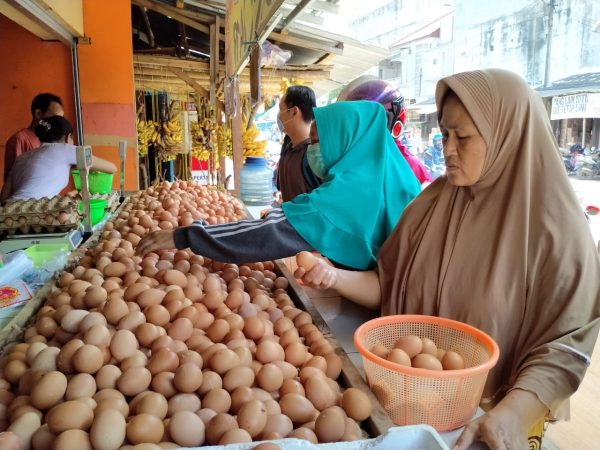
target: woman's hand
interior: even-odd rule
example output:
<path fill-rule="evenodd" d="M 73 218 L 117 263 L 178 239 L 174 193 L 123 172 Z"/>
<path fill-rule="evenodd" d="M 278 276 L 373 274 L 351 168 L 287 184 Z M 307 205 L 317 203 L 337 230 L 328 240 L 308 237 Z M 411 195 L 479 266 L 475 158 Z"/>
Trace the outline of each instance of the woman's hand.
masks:
<path fill-rule="evenodd" d="M 174 230 L 162 230 L 153 232 L 143 237 L 138 244 L 136 250 L 136 255 L 143 256 L 154 251 L 164 249 L 175 249 L 174 234 Z"/>
<path fill-rule="evenodd" d="M 535 424 L 543 419 L 548 410 L 534 394 L 524 390 L 515 389 L 508 394 L 496 407 L 467 425 L 452 450 L 467 450 L 474 441 L 482 441 L 492 450 L 519 450 L 528 448 L 528 434 Z"/>
<path fill-rule="evenodd" d="M 307 272 L 303 267 L 298 267 L 294 273 L 294 275 L 297 279 L 301 279 L 305 285 L 318 289 L 324 289 L 335 288 L 337 281 L 337 269 L 331 266 L 319 258 L 315 265 Z"/>

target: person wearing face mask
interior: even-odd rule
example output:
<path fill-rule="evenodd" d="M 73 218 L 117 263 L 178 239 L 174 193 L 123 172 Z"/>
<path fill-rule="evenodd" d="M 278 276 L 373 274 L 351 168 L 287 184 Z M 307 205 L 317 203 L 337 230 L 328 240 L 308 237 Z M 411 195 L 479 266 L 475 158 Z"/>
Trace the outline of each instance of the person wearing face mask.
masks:
<path fill-rule="evenodd" d="M 313 109 L 316 105 L 316 99 L 313 90 L 305 86 L 290 86 L 279 102 L 279 113 L 277 117 L 277 121 L 280 131 L 285 134 L 277 169 L 274 175 L 276 187 L 280 190 L 283 202 L 290 201 L 299 194 L 308 193 L 320 185 L 321 181 L 311 170 L 306 157 L 306 152 L 309 141 L 309 135 L 311 123 L 314 118 Z"/>
<path fill-rule="evenodd" d="M 381 310 L 381 315 L 418 314 L 449 318 L 471 325 L 490 335 L 500 347 L 500 359 L 488 376 L 480 405 L 487 412 L 467 425 L 452 450 L 467 450 L 474 441 L 482 441 L 492 450 L 541 448 L 545 421 L 569 418 L 569 398 L 578 388 L 590 363 L 600 324 L 600 261 L 587 223 L 564 168 L 546 109 L 539 95 L 519 76 L 506 70 L 490 69 L 455 74 L 438 82 L 436 96 L 439 123 L 442 131 L 446 174 L 438 178 L 406 208 L 396 228 L 377 254 L 377 270 L 357 273 L 333 268 L 319 261 L 309 272 L 299 269 L 294 274 L 310 287 L 334 289 L 339 295 L 364 306 Z"/>
<path fill-rule="evenodd" d="M 161 249 L 190 248 L 196 253 L 218 261 L 237 264 L 255 261 L 265 261 L 292 256 L 301 251 L 318 251 L 337 265 L 353 269 L 363 270 L 374 267 L 377 251 L 395 226 L 404 208 L 420 191 L 420 184 L 396 147 L 387 129 L 384 108 L 376 102 L 357 101 L 335 103 L 326 107 L 314 109 L 315 120 L 310 130 L 311 144 L 307 146 L 307 159 L 312 171 L 324 181 L 317 188 L 308 193 L 301 194 L 268 212 L 264 219 L 209 226 L 199 221 L 187 227 L 151 233 L 143 238 L 137 246 L 138 256 Z"/>

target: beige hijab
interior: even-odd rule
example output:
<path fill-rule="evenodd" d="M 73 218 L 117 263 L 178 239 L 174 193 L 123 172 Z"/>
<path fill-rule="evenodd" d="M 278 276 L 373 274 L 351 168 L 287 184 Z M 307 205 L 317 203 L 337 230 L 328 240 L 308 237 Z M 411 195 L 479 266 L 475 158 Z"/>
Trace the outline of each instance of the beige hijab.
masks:
<path fill-rule="evenodd" d="M 554 417 L 568 415 L 568 398 L 578 387 L 588 366 L 599 328 L 600 302 L 600 264 L 585 217 L 577 201 L 564 169 L 545 109 L 539 96 L 518 76 L 503 70 L 484 70 L 457 74 L 441 80 L 437 85 L 436 102 L 440 112 L 446 93 L 451 89 L 466 107 L 488 147 L 480 181 L 470 187 L 451 186 L 445 177 L 438 179 L 408 206 L 395 230 L 381 249 L 377 259 L 382 291 L 382 314 L 423 314 L 447 317 L 470 324 L 490 334 L 500 346 L 500 360 L 489 376 L 483 401 L 497 402 L 510 389 L 519 388 L 534 392 L 548 407 Z"/>

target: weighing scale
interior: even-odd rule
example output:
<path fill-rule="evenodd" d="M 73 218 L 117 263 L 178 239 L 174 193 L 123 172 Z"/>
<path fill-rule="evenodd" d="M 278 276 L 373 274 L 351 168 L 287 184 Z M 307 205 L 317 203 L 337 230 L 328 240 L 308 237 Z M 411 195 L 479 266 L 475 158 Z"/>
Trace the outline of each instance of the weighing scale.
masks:
<path fill-rule="evenodd" d="M 63 232 L 36 234 L 10 235 L 0 242 L 0 253 L 6 253 L 17 250 L 24 249 L 36 244 L 67 244 L 71 250 L 77 247 L 92 234 L 92 230 L 90 214 L 90 197 L 88 181 L 89 169 L 92 164 L 92 151 L 90 146 L 79 146 L 76 148 L 77 162 L 77 166 L 81 180 L 81 192 L 84 218 L 81 226 L 76 229 Z"/>

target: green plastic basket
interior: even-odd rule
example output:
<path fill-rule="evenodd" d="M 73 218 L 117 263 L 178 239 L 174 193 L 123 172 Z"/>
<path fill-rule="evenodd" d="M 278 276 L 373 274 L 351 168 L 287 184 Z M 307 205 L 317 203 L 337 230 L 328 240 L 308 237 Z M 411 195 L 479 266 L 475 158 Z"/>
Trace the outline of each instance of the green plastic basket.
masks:
<path fill-rule="evenodd" d="M 101 172 L 90 172 L 88 177 L 88 181 L 90 193 L 94 194 L 97 193 L 102 194 L 106 194 L 112 192 L 112 186 L 114 174 L 110 174 Z M 81 189 L 81 182 L 80 175 L 78 170 L 72 170 L 72 174 L 74 183 L 76 189 L 80 191 Z"/>
<path fill-rule="evenodd" d="M 35 244 L 24 251 L 32 260 L 36 268 L 37 267 L 41 267 L 47 262 L 55 259 L 60 252 L 69 250 L 69 244 Z"/>
<path fill-rule="evenodd" d="M 92 225 L 94 225 L 101 221 L 104 216 L 107 205 L 107 200 L 103 199 L 90 199 L 90 209 L 91 221 Z M 79 202 L 79 206 L 78 208 L 80 213 L 83 213 L 83 207 L 82 202 Z"/>

